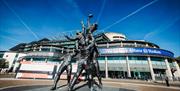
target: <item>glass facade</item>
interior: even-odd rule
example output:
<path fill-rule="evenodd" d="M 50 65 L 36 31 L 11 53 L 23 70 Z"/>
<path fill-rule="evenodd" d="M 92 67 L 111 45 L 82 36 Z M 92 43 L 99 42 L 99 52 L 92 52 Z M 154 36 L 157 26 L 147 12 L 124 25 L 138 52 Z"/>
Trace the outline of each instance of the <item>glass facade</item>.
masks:
<path fill-rule="evenodd" d="M 105 60 L 105 57 L 98 57 L 97 59 L 98 61 Z"/>
<path fill-rule="evenodd" d="M 119 66 L 126 63 L 126 57 L 124 56 L 109 56 L 108 58 L 107 56 L 108 63 L 115 63 L 115 65 L 120 65 Z M 117 63 L 118 64 L 116 64 L 116 63 Z"/>
<path fill-rule="evenodd" d="M 131 60 L 147 60 L 147 57 L 139 56 L 129 56 L 128 59 Z"/>
<path fill-rule="evenodd" d="M 140 65 L 147 65 L 148 64 L 147 60 L 129 60 L 130 65 L 137 65 L 135 64 Z"/>
<path fill-rule="evenodd" d="M 130 56 L 128 57 L 130 66 L 133 65 L 131 66 L 138 65 L 143 65 L 141 66 L 145 65 L 148 65 L 147 58 L 148 57 L 138 56 Z"/>
<path fill-rule="evenodd" d="M 175 63 L 173 62 L 169 62 L 170 69 L 171 68 L 175 68 Z"/>
<path fill-rule="evenodd" d="M 32 58 L 34 62 L 35 61 L 45 61 L 46 58 Z"/>
<path fill-rule="evenodd" d="M 166 69 L 165 59 L 164 58 L 156 57 L 151 57 L 151 59 L 152 65 L 154 69 Z"/>
<path fill-rule="evenodd" d="M 126 57 L 124 56 L 111 56 L 107 57 L 107 60 L 126 60 Z"/>
<path fill-rule="evenodd" d="M 41 51 L 46 52 L 50 52 L 50 48 L 41 48 Z"/>

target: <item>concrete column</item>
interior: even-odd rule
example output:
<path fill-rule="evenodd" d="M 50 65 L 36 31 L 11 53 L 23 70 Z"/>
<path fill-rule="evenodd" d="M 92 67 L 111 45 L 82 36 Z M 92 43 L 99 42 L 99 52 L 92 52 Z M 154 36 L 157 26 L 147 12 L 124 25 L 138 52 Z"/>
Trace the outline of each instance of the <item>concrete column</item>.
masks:
<path fill-rule="evenodd" d="M 45 61 L 47 63 L 48 58 L 46 58 Z"/>
<path fill-rule="evenodd" d="M 105 56 L 105 78 L 108 78 L 108 61 L 107 63 L 108 59 L 107 61 L 107 56 Z"/>
<path fill-rule="evenodd" d="M 33 58 L 31 58 L 30 60 L 32 63 L 33 59 Z"/>
<path fill-rule="evenodd" d="M 174 74 L 175 74 L 175 77 L 180 77 L 180 70 L 179 66 L 176 61 L 174 62 L 176 70 Z"/>
<path fill-rule="evenodd" d="M 61 53 L 65 52 L 64 51 L 64 48 L 63 47 Z"/>
<path fill-rule="evenodd" d="M 153 81 L 155 81 L 155 77 L 153 69 L 152 64 L 150 57 L 148 57 L 148 62 L 151 75 Z"/>
<path fill-rule="evenodd" d="M 131 73 L 129 63 L 128 56 L 126 56 L 126 61 L 127 73 L 128 77 L 131 77 Z"/>
<path fill-rule="evenodd" d="M 105 56 L 105 78 L 108 78 L 108 63 L 107 56 Z M 109 43 L 107 43 L 107 48 L 109 48 Z"/>
<path fill-rule="evenodd" d="M 109 43 L 106 44 L 107 48 L 109 48 Z"/>
<path fill-rule="evenodd" d="M 172 80 L 172 76 L 171 69 L 168 62 L 168 59 L 167 58 L 165 59 L 166 69 L 167 67 L 166 72 L 166 76 L 170 79 L 168 80 Z"/>
<path fill-rule="evenodd" d="M 135 47 L 137 47 L 137 43 L 135 41 L 134 43 Z"/>
<path fill-rule="evenodd" d="M 52 52 L 52 48 L 54 47 L 50 46 L 50 52 Z"/>
<path fill-rule="evenodd" d="M 39 49 L 40 52 L 42 47 L 42 46 L 40 46 Z"/>
<path fill-rule="evenodd" d="M 35 51 L 36 47 L 33 47 L 33 51 Z"/>
<path fill-rule="evenodd" d="M 120 45 L 122 48 L 123 46 L 123 44 L 121 40 Z"/>

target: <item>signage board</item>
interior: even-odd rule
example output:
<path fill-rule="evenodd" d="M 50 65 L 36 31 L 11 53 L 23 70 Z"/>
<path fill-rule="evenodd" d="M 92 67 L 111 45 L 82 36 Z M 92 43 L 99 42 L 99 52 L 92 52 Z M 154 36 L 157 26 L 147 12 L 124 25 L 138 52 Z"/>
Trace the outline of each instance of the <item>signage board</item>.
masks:
<path fill-rule="evenodd" d="M 145 55 L 143 54 L 148 55 L 159 55 L 163 56 L 174 57 L 174 54 L 171 52 L 165 50 L 153 48 L 100 48 L 98 49 L 101 55 L 108 54 L 141 54 Z"/>

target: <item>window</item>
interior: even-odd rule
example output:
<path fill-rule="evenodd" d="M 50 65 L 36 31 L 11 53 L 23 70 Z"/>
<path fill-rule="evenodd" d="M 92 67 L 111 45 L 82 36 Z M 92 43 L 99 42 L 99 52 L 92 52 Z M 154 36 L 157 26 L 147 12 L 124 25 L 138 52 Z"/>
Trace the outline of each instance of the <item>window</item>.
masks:
<path fill-rule="evenodd" d="M 172 62 L 170 62 L 169 65 L 171 67 L 175 67 L 175 64 Z"/>
<path fill-rule="evenodd" d="M 137 56 L 129 56 L 129 58 L 128 56 L 129 60 L 147 60 L 147 57 Z"/>
<path fill-rule="evenodd" d="M 133 43 L 123 43 L 123 47 L 134 47 L 136 45 Z"/>
<path fill-rule="evenodd" d="M 156 66 L 165 66 L 166 65 L 165 62 L 161 61 L 152 61 L 152 64 Z"/>
<path fill-rule="evenodd" d="M 33 58 L 33 61 L 45 61 L 45 58 Z"/>
<path fill-rule="evenodd" d="M 151 57 L 151 60 L 156 61 L 164 61 L 164 58 L 156 57 Z"/>
<path fill-rule="evenodd" d="M 0 58 L 3 58 L 3 55 L 5 54 L 0 54 Z"/>
<path fill-rule="evenodd" d="M 98 57 L 97 60 L 105 60 L 105 57 Z"/>
<path fill-rule="evenodd" d="M 41 51 L 48 52 L 50 52 L 50 48 L 41 48 Z"/>
<path fill-rule="evenodd" d="M 113 38 L 123 38 L 125 37 L 119 36 L 113 36 Z"/>
<path fill-rule="evenodd" d="M 136 59 L 136 64 L 142 64 L 142 61 L 137 61 Z"/>
<path fill-rule="evenodd" d="M 135 64 L 136 63 L 135 60 L 130 60 L 129 63 L 131 64 Z"/>
<path fill-rule="evenodd" d="M 48 61 L 53 62 L 60 62 L 62 61 L 57 58 L 49 58 Z"/>
<path fill-rule="evenodd" d="M 112 57 L 107 57 L 107 60 L 126 60 L 126 57 L 124 56 L 110 56 Z"/>
<path fill-rule="evenodd" d="M 148 62 L 146 61 L 142 61 L 142 64 L 148 64 Z"/>
<path fill-rule="evenodd" d="M 60 53 L 62 49 L 53 47 L 51 48 L 51 52 L 56 52 Z"/>
<path fill-rule="evenodd" d="M 30 61 L 32 59 L 30 58 L 25 58 L 26 61 Z"/>

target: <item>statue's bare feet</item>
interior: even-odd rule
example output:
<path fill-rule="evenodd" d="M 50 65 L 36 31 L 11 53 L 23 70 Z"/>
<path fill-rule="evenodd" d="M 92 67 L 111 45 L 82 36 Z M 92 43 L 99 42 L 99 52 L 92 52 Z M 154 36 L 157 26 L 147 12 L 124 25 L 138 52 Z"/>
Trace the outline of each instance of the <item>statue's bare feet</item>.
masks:
<path fill-rule="evenodd" d="M 56 90 L 56 86 L 54 86 L 49 90 Z"/>

